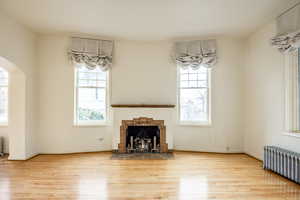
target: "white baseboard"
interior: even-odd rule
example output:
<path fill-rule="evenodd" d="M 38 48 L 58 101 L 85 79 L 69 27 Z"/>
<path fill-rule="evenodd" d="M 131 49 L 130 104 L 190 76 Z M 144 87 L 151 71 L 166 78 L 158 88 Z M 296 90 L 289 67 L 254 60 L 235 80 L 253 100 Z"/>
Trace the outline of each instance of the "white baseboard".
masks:
<path fill-rule="evenodd" d="M 23 157 L 12 157 L 9 153 L 8 160 L 15 161 L 21 161 L 28 160 L 40 154 L 38 153 L 32 153 L 28 155 L 26 155 Z"/>
<path fill-rule="evenodd" d="M 244 152 L 244 153 L 250 156 L 251 157 L 252 157 L 258 160 L 262 161 L 263 159 L 260 158 L 252 153 L 251 153 L 247 151 Z"/>
<path fill-rule="evenodd" d="M 85 151 L 63 151 L 59 152 L 55 151 L 42 151 L 39 153 L 37 154 L 58 154 L 56 155 L 63 154 L 69 154 L 84 153 L 88 153 L 99 152 L 103 152 L 112 151 L 111 147 L 106 149 L 91 150 Z"/>
<path fill-rule="evenodd" d="M 243 153 L 245 152 L 241 149 L 230 149 L 227 151 L 226 149 L 218 147 L 208 148 L 201 148 L 203 147 L 188 145 L 190 146 L 182 145 L 174 145 L 174 149 L 175 151 L 177 150 L 188 151 L 203 152 L 220 153 Z"/>
<path fill-rule="evenodd" d="M 175 150 L 182 151 L 187 151 L 202 152 L 221 153 L 229 153 L 227 154 L 234 153 L 245 153 L 260 160 L 262 160 L 261 159 L 254 156 L 250 153 L 242 151 L 244 150 L 238 149 L 231 149 L 227 151 L 222 148 L 215 148 L 217 147 L 211 148 L 202 148 L 198 146 L 194 146 L 188 145 L 190 146 L 182 145 L 175 145 L 173 151 L 177 151 Z M 64 151 L 60 152 L 54 151 L 44 151 L 37 153 L 32 153 L 32 154 L 25 157 L 15 158 L 8 157 L 8 160 L 27 160 L 35 156 L 42 154 L 58 154 L 56 155 L 65 154 L 85 153 L 99 152 L 103 152 L 116 150 L 117 149 L 108 148 L 103 148 L 103 149 L 84 151 Z"/>

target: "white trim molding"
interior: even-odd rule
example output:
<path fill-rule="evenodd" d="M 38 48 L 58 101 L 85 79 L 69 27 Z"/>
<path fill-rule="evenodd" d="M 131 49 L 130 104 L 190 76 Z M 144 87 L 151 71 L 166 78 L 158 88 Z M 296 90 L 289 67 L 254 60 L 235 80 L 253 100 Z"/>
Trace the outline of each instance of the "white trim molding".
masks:
<path fill-rule="evenodd" d="M 181 108 L 180 95 L 180 90 L 181 92 L 180 83 L 180 75 L 181 77 L 180 70 L 181 69 L 178 65 L 177 67 L 177 104 L 176 108 L 177 114 L 177 124 L 181 126 L 196 126 L 211 127 L 212 125 L 212 116 L 211 107 L 212 101 L 211 103 L 212 95 L 212 86 L 211 82 L 212 76 L 212 69 L 208 68 L 207 71 L 207 116 L 207 121 L 197 121 L 181 120 L 181 111 L 180 106 Z"/>
<path fill-rule="evenodd" d="M 293 137 L 300 138 L 300 133 L 298 132 L 284 132 L 283 135 Z"/>
<path fill-rule="evenodd" d="M 76 127 L 90 127 L 111 126 L 111 115 L 110 104 L 111 94 L 110 90 L 111 86 L 111 75 L 110 70 L 105 71 L 106 75 L 106 84 L 105 89 L 106 93 L 105 106 L 105 110 L 106 114 L 105 115 L 105 119 L 100 121 L 95 120 L 85 121 L 79 121 L 78 118 L 78 109 L 77 111 L 78 105 L 78 86 L 77 88 L 78 82 L 77 78 L 78 73 L 77 72 L 78 68 L 74 68 L 74 81 L 73 100 L 73 126 Z"/>

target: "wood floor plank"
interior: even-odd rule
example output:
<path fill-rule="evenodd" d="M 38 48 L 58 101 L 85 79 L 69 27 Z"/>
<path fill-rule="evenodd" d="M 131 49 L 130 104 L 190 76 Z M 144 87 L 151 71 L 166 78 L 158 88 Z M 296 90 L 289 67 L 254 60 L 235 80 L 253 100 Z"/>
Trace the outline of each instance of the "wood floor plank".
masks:
<path fill-rule="evenodd" d="M 28 161 L 8 161 L 4 159 L 0 159 L 0 200 L 21 199 L 32 199 L 37 200 L 50 199 L 69 200 L 116 199 L 197 199 L 205 200 L 209 199 L 228 200 L 300 200 L 300 186 L 271 172 L 263 170 L 260 162 L 244 154 L 219 154 L 205 153 L 175 152 L 175 160 L 111 160 L 109 151 L 100 153 L 89 153 L 65 155 L 40 155 Z"/>

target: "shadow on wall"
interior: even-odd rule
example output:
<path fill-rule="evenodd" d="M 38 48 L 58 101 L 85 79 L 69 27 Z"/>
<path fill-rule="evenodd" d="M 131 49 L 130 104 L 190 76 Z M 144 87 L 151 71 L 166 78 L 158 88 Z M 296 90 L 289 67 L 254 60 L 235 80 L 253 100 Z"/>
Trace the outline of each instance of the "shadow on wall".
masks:
<path fill-rule="evenodd" d="M 0 67 L 8 71 L 9 75 L 8 103 L 8 125 L 5 127 L 0 127 L 0 136 L 4 137 L 5 148 L 5 152 L 9 154 L 9 159 L 14 160 L 22 160 L 26 158 L 26 145 L 25 141 L 26 133 L 26 77 L 23 71 L 22 71 L 15 65 L 6 59 L 0 56 Z"/>

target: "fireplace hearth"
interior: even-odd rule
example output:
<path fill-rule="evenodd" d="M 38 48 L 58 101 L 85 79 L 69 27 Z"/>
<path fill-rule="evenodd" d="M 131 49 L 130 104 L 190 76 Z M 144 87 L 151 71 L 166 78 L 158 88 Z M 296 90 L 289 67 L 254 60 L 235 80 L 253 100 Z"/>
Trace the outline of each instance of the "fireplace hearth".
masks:
<path fill-rule="evenodd" d="M 118 146 L 118 152 L 121 153 L 164 153 L 168 152 L 168 146 L 166 142 L 166 128 L 164 124 L 164 120 L 154 120 L 151 118 L 139 117 L 141 118 L 135 118 L 132 120 L 122 120 L 122 124 L 120 128 L 120 142 Z"/>

